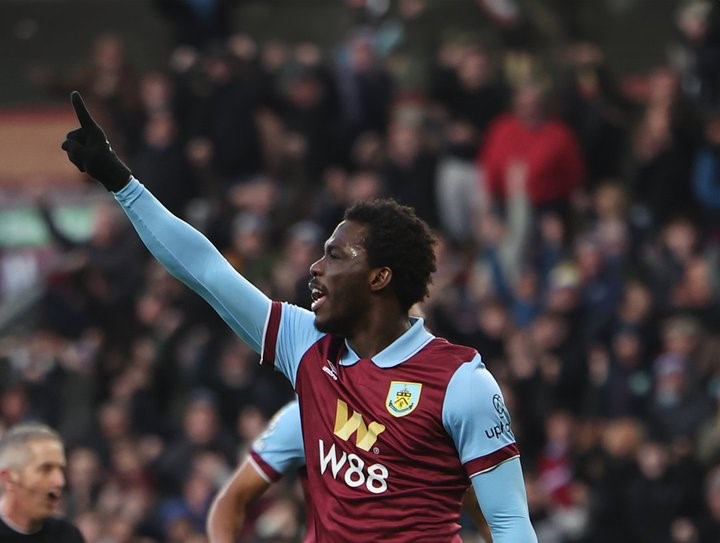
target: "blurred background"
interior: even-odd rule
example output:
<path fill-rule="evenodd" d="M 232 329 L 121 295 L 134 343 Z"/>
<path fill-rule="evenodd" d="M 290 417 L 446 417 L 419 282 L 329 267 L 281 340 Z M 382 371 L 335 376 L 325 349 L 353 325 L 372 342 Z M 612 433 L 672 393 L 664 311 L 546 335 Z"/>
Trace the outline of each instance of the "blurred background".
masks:
<path fill-rule="evenodd" d="M 57 0 L 0 0 L 0 395 L 0 432 L 22 420 L 41 420 L 60 430 L 67 443 L 69 461 L 65 513 L 79 524 L 89 543 L 202 543 L 208 503 L 275 411 L 292 397 L 292 389 L 273 372 L 259 369 L 257 356 L 236 338 L 202 300 L 166 274 L 146 253 L 110 196 L 68 164 L 59 144 L 76 123 L 69 105 L 69 90 L 79 90 L 122 158 L 163 203 L 206 234 L 240 272 L 274 298 L 308 306 L 307 271 L 348 203 L 387 195 L 412 206 L 438 232 L 438 267 L 430 297 L 421 308 L 433 333 L 477 348 L 502 387 L 522 454 L 532 519 L 542 543 L 717 543 L 720 539 L 720 95 L 720 4 L 709 0 Z M 251 511 L 242 543 L 290 543 L 302 539 L 303 501 L 292 475 L 276 485 Z M 463 514 L 464 541 L 482 542 L 478 528 Z"/>

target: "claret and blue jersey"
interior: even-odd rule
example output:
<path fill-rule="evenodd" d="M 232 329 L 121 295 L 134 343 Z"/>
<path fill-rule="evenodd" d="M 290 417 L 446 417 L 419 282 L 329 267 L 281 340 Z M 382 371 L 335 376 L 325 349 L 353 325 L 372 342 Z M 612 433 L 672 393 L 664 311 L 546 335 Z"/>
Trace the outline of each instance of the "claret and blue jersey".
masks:
<path fill-rule="evenodd" d="M 305 467 L 305 455 L 303 443 L 299 407 L 297 400 L 289 403 L 276 413 L 265 430 L 253 443 L 250 453 L 250 460 L 255 466 L 259 474 L 269 483 L 277 482 L 284 474 Z"/>
<path fill-rule="evenodd" d="M 414 319 L 412 328 L 372 360 L 359 358 L 342 339 L 316 331 L 312 313 L 291 305 L 273 302 L 268 321 L 262 359 L 264 364 L 272 364 L 293 382 L 300 400 L 310 493 L 315 497 L 317 532 L 329 534 L 328 541 L 372 540 L 394 530 L 397 541 L 459 541 L 457 524 L 462 498 L 471 477 L 519 455 L 499 388 L 473 349 L 454 345 L 427 332 L 421 319 Z"/>
<path fill-rule="evenodd" d="M 312 312 L 270 300 L 236 271 L 201 233 L 168 212 L 135 178 L 115 195 L 147 247 L 170 272 L 203 297 L 244 341 L 261 354 L 264 365 L 272 365 L 293 383 L 299 398 L 308 477 L 308 489 L 313 501 L 313 526 L 318 542 L 362 542 L 375 541 L 451 543 L 460 541 L 458 520 L 462 495 L 471 480 L 496 542 L 531 543 L 537 540 L 530 524 L 517 449 L 499 387 L 474 349 L 454 345 L 427 332 L 418 318 L 404 335 L 371 359 L 359 358 L 343 339 L 317 331 Z"/>

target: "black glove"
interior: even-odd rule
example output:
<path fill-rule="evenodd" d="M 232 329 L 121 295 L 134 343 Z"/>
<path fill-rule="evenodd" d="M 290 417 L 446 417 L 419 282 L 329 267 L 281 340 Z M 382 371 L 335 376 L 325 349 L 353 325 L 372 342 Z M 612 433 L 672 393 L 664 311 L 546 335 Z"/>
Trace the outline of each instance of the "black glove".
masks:
<path fill-rule="evenodd" d="M 131 171 L 117 156 L 113 150 L 103 130 L 94 120 L 88 111 L 79 92 L 73 91 L 71 95 L 71 101 L 81 127 L 68 133 L 62 145 L 62 149 L 66 151 L 69 159 L 80 171 L 85 172 L 105 186 L 108 191 L 117 192 L 127 185 L 130 179 Z"/>

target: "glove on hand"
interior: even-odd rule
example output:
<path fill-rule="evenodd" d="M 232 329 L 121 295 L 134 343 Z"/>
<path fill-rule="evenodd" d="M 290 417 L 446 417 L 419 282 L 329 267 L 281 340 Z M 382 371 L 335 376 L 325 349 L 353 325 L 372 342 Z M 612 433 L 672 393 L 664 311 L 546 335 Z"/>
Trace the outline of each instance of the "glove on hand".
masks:
<path fill-rule="evenodd" d="M 80 171 L 85 172 L 98 181 L 109 191 L 116 192 L 128 184 L 132 172 L 117 156 L 113 150 L 103 130 L 94 120 L 88 111 L 79 92 L 73 91 L 71 95 L 71 101 L 81 127 L 68 133 L 62 145 L 62 149 L 66 151 L 69 159 Z"/>

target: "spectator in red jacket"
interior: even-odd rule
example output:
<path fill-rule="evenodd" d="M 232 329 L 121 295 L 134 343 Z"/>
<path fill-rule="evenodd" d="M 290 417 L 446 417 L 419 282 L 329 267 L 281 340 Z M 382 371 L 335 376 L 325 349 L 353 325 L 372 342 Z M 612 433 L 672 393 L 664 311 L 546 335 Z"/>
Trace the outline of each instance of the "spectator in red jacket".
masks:
<path fill-rule="evenodd" d="M 583 181 L 585 168 L 579 144 L 576 137 L 565 123 L 548 115 L 545 91 L 540 83 L 532 82 L 520 86 L 515 92 L 512 111 L 499 116 L 491 125 L 479 153 L 478 161 L 490 194 L 504 198 L 505 178 L 513 164 L 524 163 L 528 173 L 527 186 L 530 198 L 534 208 L 565 207 L 571 194 Z"/>

